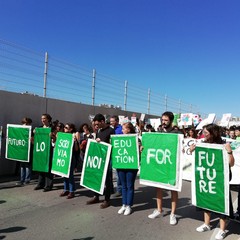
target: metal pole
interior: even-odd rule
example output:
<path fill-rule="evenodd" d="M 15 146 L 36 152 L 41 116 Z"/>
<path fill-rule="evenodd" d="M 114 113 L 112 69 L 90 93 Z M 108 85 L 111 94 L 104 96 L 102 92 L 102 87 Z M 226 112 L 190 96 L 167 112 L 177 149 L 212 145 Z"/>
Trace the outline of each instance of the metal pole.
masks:
<path fill-rule="evenodd" d="M 165 95 L 165 111 L 167 111 L 167 95 Z"/>
<path fill-rule="evenodd" d="M 181 114 L 181 99 L 179 99 L 179 114 Z"/>
<path fill-rule="evenodd" d="M 92 106 L 96 105 L 95 104 L 95 87 L 96 75 L 96 71 L 97 70 L 93 69 L 92 82 Z"/>
<path fill-rule="evenodd" d="M 46 51 L 45 56 L 45 60 L 44 75 L 44 90 L 43 97 L 46 98 L 46 92 L 47 88 L 46 87 L 47 83 L 47 79 L 48 67 L 48 54 Z"/>
<path fill-rule="evenodd" d="M 124 95 L 124 111 L 126 111 L 127 101 L 127 87 L 128 83 L 129 82 L 125 81 Z"/>
<path fill-rule="evenodd" d="M 150 95 L 151 91 L 149 87 L 148 92 L 148 104 L 147 113 L 150 114 Z"/>

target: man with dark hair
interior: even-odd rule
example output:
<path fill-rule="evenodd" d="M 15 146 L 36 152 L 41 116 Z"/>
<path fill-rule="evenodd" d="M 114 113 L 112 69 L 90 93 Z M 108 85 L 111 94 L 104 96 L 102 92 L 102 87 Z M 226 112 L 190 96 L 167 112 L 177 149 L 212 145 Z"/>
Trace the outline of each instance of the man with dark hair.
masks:
<path fill-rule="evenodd" d="M 114 115 L 110 117 L 110 124 L 113 129 L 114 129 L 116 135 L 117 134 L 123 134 L 122 129 L 121 123 L 120 125 L 119 123 L 119 117 L 116 115 Z M 115 192 L 114 197 L 120 197 L 122 194 L 122 186 L 121 184 L 119 174 L 117 169 L 116 171 L 117 185 L 116 190 L 116 194 Z"/>
<path fill-rule="evenodd" d="M 38 183 L 34 189 L 35 190 L 43 189 L 44 192 L 47 192 L 52 190 L 53 184 L 54 175 L 51 172 L 52 165 L 53 151 L 53 147 L 52 142 L 51 142 L 50 145 L 50 151 L 48 164 L 49 164 L 48 168 L 48 172 L 39 172 Z M 52 118 L 48 113 L 44 113 L 41 117 L 42 126 L 40 127 L 47 128 L 51 128 L 51 140 L 52 141 L 53 135 L 52 132 L 53 132 L 52 123 Z"/>
<path fill-rule="evenodd" d="M 115 133 L 114 129 L 109 126 L 105 121 L 105 117 L 101 114 L 96 114 L 94 118 L 93 119 L 93 125 L 98 126 L 99 128 L 98 132 L 96 134 L 96 141 L 99 142 L 101 141 L 106 143 L 110 143 L 110 136 L 114 134 L 116 134 Z M 109 164 L 106 177 L 105 185 L 105 189 L 104 196 L 105 194 L 105 199 L 101 205 L 100 204 L 100 208 L 104 209 L 110 206 L 110 201 L 112 182 L 112 168 L 110 162 Z M 87 204 L 92 204 L 99 203 L 99 195 L 98 193 L 94 193 L 94 197 L 88 201 L 87 200 Z"/>
<path fill-rule="evenodd" d="M 182 133 L 174 128 L 173 127 L 174 114 L 171 112 L 166 111 L 168 112 L 164 112 L 161 117 L 161 128 L 160 132 L 165 133 Z M 163 196 L 163 192 L 162 188 L 157 188 L 157 209 L 154 210 L 152 214 L 148 215 L 148 218 L 154 219 L 158 217 L 162 214 L 163 211 L 162 206 L 163 206 L 162 202 Z M 175 213 L 177 204 L 178 196 L 178 192 L 176 191 L 171 190 L 171 209 L 170 220 L 170 224 L 173 225 L 177 224 L 177 221 Z"/>
<path fill-rule="evenodd" d="M 93 119 L 93 122 L 98 121 L 99 122 L 104 121 L 105 123 L 105 119 L 104 115 L 103 115 L 99 113 L 98 114 L 97 113 Z"/>

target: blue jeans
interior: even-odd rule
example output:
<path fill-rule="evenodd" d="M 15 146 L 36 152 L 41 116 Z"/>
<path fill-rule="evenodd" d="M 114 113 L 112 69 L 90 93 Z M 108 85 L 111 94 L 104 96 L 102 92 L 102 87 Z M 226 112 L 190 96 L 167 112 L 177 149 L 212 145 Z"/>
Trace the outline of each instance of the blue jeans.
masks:
<path fill-rule="evenodd" d="M 72 159 L 70 170 L 69 178 L 64 177 L 64 191 L 75 192 L 76 189 L 75 184 L 74 174 L 75 164 L 76 166 L 74 159 Z"/>
<path fill-rule="evenodd" d="M 31 166 L 27 164 L 21 164 L 21 177 L 20 181 L 23 183 L 25 182 L 29 182 L 31 179 L 31 171 L 32 173 L 31 168 Z"/>
<path fill-rule="evenodd" d="M 122 187 L 119 175 L 119 171 L 118 173 L 119 170 L 116 170 L 117 176 L 117 192 L 121 194 L 122 194 Z"/>
<path fill-rule="evenodd" d="M 131 206 L 133 205 L 134 193 L 134 186 L 136 177 L 138 170 L 136 169 L 118 169 L 118 172 L 122 186 L 122 204 L 124 205 Z"/>

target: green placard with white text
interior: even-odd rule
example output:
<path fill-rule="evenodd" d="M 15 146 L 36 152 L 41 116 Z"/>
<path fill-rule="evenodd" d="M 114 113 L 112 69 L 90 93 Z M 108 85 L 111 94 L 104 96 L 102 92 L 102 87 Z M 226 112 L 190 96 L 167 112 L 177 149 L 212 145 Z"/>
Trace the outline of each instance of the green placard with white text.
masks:
<path fill-rule="evenodd" d="M 136 134 L 120 134 L 118 135 L 111 135 L 111 140 L 112 150 L 111 157 L 112 163 L 112 167 L 116 169 L 138 169 L 139 165 L 139 155 L 138 138 Z"/>
<path fill-rule="evenodd" d="M 111 145 L 104 142 L 96 142 L 95 140 L 89 139 L 88 138 L 84 160 L 81 179 L 80 185 L 87 188 L 100 194 L 103 194 L 104 190 L 105 183 L 107 171 L 109 163 L 111 150 Z"/>
<path fill-rule="evenodd" d="M 160 188 L 178 191 L 181 191 L 182 181 L 181 175 L 182 173 L 181 161 L 182 155 L 182 142 L 183 136 L 182 134 L 164 133 L 142 133 L 142 142 L 143 150 L 141 154 L 140 182 L 142 184 L 150 186 L 160 187 Z"/>
<path fill-rule="evenodd" d="M 222 144 L 217 144 L 197 143 L 195 151 L 195 160 L 193 164 L 193 169 L 192 192 L 192 202 L 195 206 L 209 210 L 227 215 L 229 215 L 229 164 L 228 155 Z"/>
<path fill-rule="evenodd" d="M 29 162 L 30 158 L 30 154 L 31 134 L 31 126 L 22 125 L 8 124 L 7 125 L 6 150 L 5 155 L 7 159 L 24 162 Z"/>
<path fill-rule="evenodd" d="M 34 133 L 34 141 L 33 160 L 33 166 L 32 166 L 34 171 L 45 172 L 49 172 L 50 151 L 51 143 L 51 138 L 50 136 L 51 132 L 51 128 L 47 128 L 39 127 L 40 128 L 35 128 Z"/>
<path fill-rule="evenodd" d="M 72 152 L 74 141 L 73 134 L 68 133 L 58 132 L 57 135 L 57 139 L 55 145 L 53 156 L 52 166 L 51 173 L 56 174 L 63 177 L 69 177 L 70 169 L 71 164 Z"/>

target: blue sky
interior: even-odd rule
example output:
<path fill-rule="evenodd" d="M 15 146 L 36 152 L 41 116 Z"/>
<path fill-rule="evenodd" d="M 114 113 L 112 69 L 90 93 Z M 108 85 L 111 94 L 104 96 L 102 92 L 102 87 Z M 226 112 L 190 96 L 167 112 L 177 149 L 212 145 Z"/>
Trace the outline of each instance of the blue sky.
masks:
<path fill-rule="evenodd" d="M 225 113 L 231 113 L 235 116 L 240 116 L 238 91 L 240 84 L 240 0 L 117 0 L 6 0 L 0 0 L 0 38 L 19 44 L 37 51 L 48 51 L 51 55 L 83 66 L 90 69 L 95 68 L 100 73 L 131 82 L 142 88 L 149 88 L 176 99 L 180 99 L 184 102 L 197 105 L 201 112 L 208 113 L 216 113 L 219 118 Z"/>

